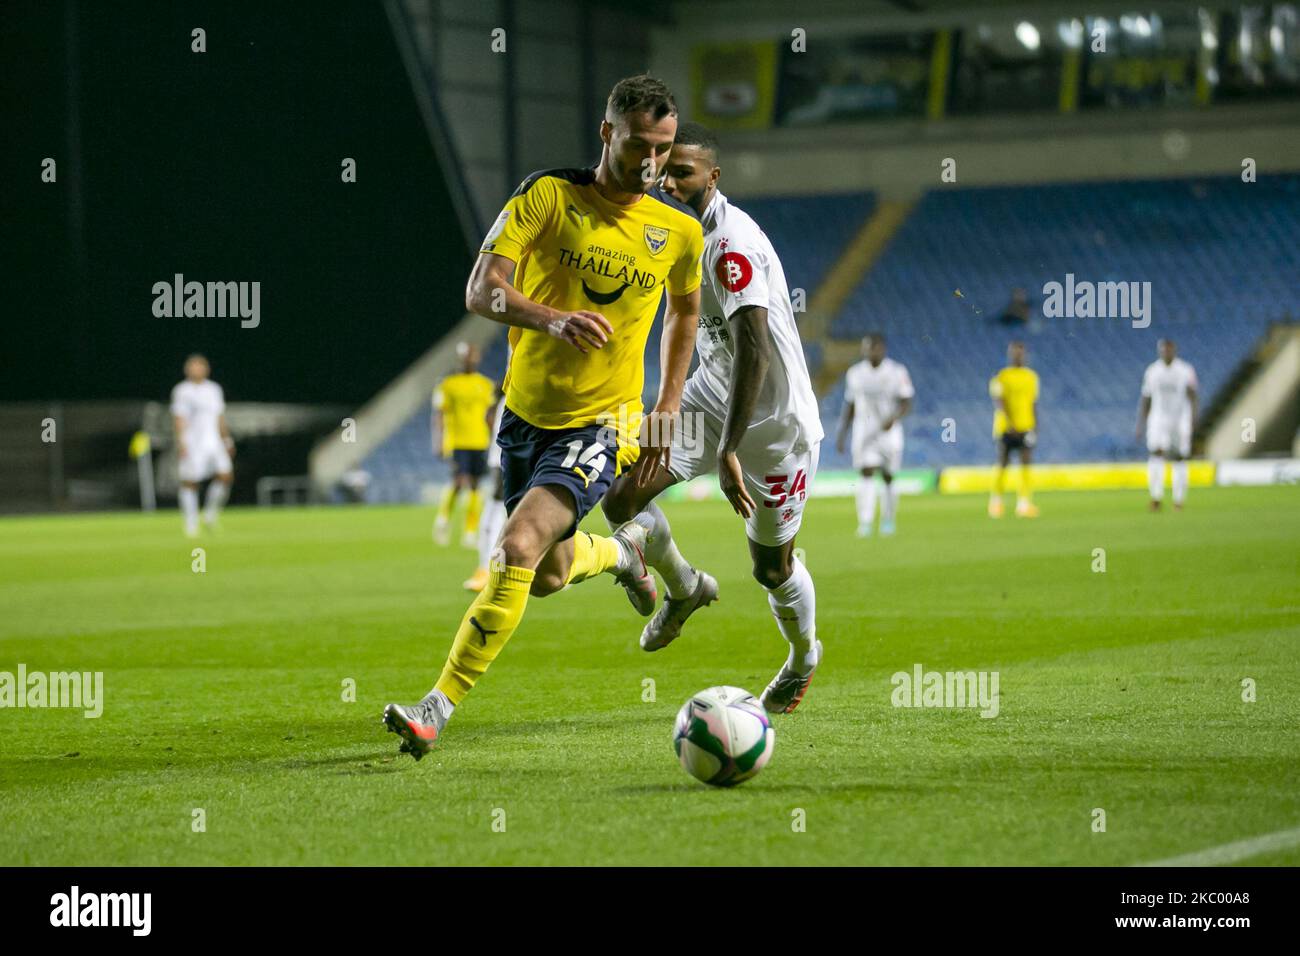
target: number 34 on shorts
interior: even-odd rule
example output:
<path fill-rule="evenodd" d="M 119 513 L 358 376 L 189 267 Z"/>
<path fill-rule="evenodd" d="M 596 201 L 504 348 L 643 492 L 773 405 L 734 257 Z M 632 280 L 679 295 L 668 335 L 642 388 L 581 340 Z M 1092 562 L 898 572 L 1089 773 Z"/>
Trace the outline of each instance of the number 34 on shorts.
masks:
<path fill-rule="evenodd" d="M 764 475 L 764 480 L 768 486 L 764 504 L 767 508 L 777 508 L 782 507 L 789 501 L 802 501 L 806 499 L 806 471 L 802 469 L 797 469 L 792 477 L 787 474 Z"/>

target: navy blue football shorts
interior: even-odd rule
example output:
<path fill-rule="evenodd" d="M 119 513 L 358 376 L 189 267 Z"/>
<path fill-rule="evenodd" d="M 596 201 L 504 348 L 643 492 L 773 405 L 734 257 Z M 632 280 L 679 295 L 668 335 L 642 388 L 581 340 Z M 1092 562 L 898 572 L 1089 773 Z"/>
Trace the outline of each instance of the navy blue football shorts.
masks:
<path fill-rule="evenodd" d="M 584 517 L 597 505 L 615 477 L 618 448 L 613 430 L 606 426 L 594 424 L 570 428 L 546 429 L 533 425 L 506 408 L 502 416 L 497 442 L 501 449 L 503 490 L 507 513 L 511 514 L 530 488 L 542 485 L 559 485 L 571 492 L 575 504 L 577 518 L 560 540 L 571 537 Z"/>

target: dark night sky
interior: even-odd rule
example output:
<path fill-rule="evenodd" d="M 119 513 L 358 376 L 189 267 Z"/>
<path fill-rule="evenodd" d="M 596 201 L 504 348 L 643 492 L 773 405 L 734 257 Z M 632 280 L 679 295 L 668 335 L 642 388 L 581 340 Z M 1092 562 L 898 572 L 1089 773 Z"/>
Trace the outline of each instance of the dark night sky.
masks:
<path fill-rule="evenodd" d="M 360 402 L 369 397 L 463 314 L 462 291 L 471 260 L 383 12 L 379 3 L 78 3 L 76 24 L 85 256 L 80 268 L 69 217 L 77 167 L 69 145 L 67 3 L 6 3 L 0 51 L 5 143 L 0 219 L 5 311 L 0 400 L 166 397 L 189 351 L 205 351 L 230 400 Z M 242 330 L 237 318 L 154 318 L 152 285 L 179 272 L 191 280 L 261 281 L 261 326 Z M 58 160 L 58 184 L 40 183 L 41 160 L 48 155 Z M 340 182 L 342 158 L 357 159 L 358 183 Z M 207 53 L 190 52 L 192 28 L 207 29 Z"/>

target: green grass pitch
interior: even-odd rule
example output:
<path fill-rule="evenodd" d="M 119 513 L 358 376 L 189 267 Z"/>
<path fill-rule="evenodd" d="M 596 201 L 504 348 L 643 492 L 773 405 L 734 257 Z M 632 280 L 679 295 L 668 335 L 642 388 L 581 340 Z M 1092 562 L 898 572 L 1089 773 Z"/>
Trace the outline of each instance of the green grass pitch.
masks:
<path fill-rule="evenodd" d="M 384 702 L 417 700 L 433 683 L 464 607 L 472 553 L 430 543 L 431 508 L 230 510 L 221 533 L 205 538 L 206 573 L 196 573 L 176 514 L 4 519 L 0 529 L 0 671 L 104 671 L 106 704 L 99 720 L 65 709 L 0 709 L 0 864 L 1128 864 L 1162 859 L 1300 825 L 1300 493 L 1291 488 L 1193 490 L 1187 512 L 1147 515 L 1141 492 L 1041 494 L 1041 519 L 989 521 L 980 496 L 903 499 L 896 539 L 857 541 L 850 500 L 814 500 L 800 541 L 816 583 L 826 660 L 799 712 L 778 719 L 775 755 L 763 774 L 735 790 L 711 790 L 685 776 L 669 743 L 675 711 L 693 691 L 728 682 L 759 693 L 785 654 L 760 588 L 750 579 L 741 521 L 716 502 L 668 506 L 683 552 L 719 577 L 723 600 L 695 617 L 678 643 L 652 656 L 636 646 L 641 624 L 619 589 L 603 577 L 530 605 L 521 629 L 451 723 L 438 750 L 416 764 L 379 723 Z M 985 720 L 975 710 L 894 708 L 890 676 L 921 663 L 927 670 L 998 671 L 1001 712 Z M 1300 865 L 1295 846 L 1244 862 Z M 1256 702 L 1242 701 L 1244 678 L 1256 681 Z M 1105 810 L 1106 832 L 1093 832 L 1094 808 Z M 1105 573 L 1093 571 L 1096 548 L 1105 549 Z M 346 679 L 355 680 L 356 702 L 343 700 Z M 654 680 L 655 700 L 642 701 L 646 678 Z"/>

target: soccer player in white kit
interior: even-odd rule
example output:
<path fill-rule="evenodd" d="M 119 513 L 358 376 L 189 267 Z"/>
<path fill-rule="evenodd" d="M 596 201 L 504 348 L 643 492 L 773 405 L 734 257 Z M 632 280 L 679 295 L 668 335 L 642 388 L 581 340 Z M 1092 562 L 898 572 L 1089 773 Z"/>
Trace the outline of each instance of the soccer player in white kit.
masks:
<path fill-rule="evenodd" d="M 1198 406 L 1198 380 L 1193 366 L 1178 357 L 1175 343 L 1169 339 L 1161 339 L 1158 344 L 1158 359 L 1148 366 L 1143 377 L 1136 432 L 1139 442 L 1145 434 L 1148 451 L 1148 482 L 1151 499 L 1150 510 L 1159 512 L 1163 498 L 1165 461 L 1171 462 L 1173 502 L 1175 509 L 1182 510 L 1188 487 L 1188 458 L 1191 452 L 1191 442 Z"/>
<path fill-rule="evenodd" d="M 199 530 L 199 484 L 212 477 L 206 496 L 203 519 L 210 528 L 216 524 L 220 510 L 227 498 L 233 479 L 232 457 L 235 447 L 225 419 L 224 393 L 220 386 L 209 379 L 210 365 L 204 356 L 195 354 L 188 357 L 184 365 L 185 379 L 172 389 L 170 410 L 173 417 L 178 456 L 179 498 L 186 536 L 195 537 Z"/>
<path fill-rule="evenodd" d="M 637 466 L 613 483 L 602 504 L 612 526 L 633 519 L 647 527 L 646 562 L 661 573 L 668 594 L 639 639 L 644 650 L 656 651 L 676 639 L 690 614 L 717 598 L 718 582 L 686 561 L 676 547 L 665 515 L 651 499 L 671 484 L 716 471 L 725 496 L 746 524 L 754 578 L 768 591 L 768 604 L 789 647 L 787 659 L 760 698 L 765 708 L 772 713 L 791 713 L 803 698 L 823 653 L 815 628 L 815 588 L 806 567 L 794 556 L 794 542 L 815 475 L 823 432 L 782 266 L 768 238 L 751 218 L 718 191 L 717 142 L 710 131 L 696 123 L 680 123 L 662 182 L 664 190 L 699 213 L 704 231 L 702 302 L 696 346 L 700 364 L 684 386 L 680 421 L 665 468 Z"/>
<path fill-rule="evenodd" d="M 893 485 L 893 477 L 901 468 L 904 438 L 900 420 L 910 412 L 915 392 L 908 371 L 902 364 L 886 357 L 886 344 L 882 333 L 871 333 L 862 340 L 863 360 L 850 367 L 845 376 L 844 406 L 837 437 L 837 449 L 843 453 L 845 437 L 852 428 L 852 466 L 861 473 L 856 496 L 859 537 L 867 537 L 872 533 L 877 499 L 874 473 L 879 470 L 884 486 L 880 504 L 880 533 L 891 536 L 895 530 L 897 491 Z"/>

